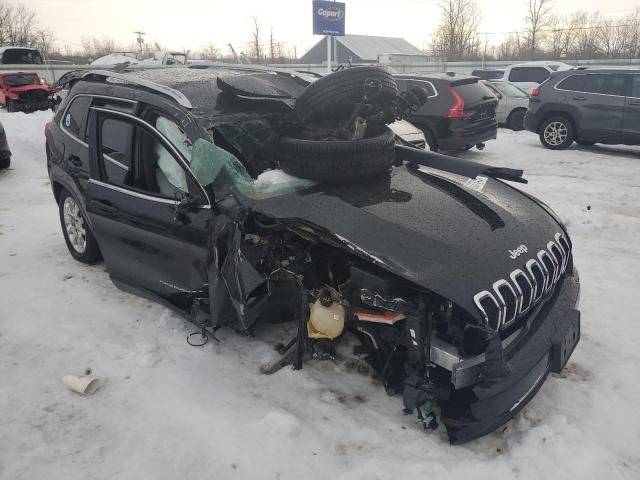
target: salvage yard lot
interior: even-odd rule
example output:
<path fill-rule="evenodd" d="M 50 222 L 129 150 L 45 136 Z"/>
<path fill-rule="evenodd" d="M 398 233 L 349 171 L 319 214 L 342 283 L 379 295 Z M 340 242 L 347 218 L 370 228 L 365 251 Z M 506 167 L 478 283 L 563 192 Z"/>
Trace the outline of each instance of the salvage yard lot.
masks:
<path fill-rule="evenodd" d="M 271 344 L 257 338 L 243 338 L 226 329 L 219 332 L 220 344 L 212 342 L 202 348 L 189 348 L 184 337 L 193 330 L 180 318 L 156 304 L 120 291 L 111 283 L 103 265 L 88 267 L 73 260 L 64 244 L 46 170 L 43 131 L 51 113 L 0 114 L 13 154 L 12 169 L 0 173 L 0 433 L 0 479 L 229 478 L 237 479 L 350 478 L 523 478 L 640 478 L 640 383 L 636 378 L 640 361 L 640 330 L 636 300 L 640 289 L 640 148 L 611 146 L 577 147 L 558 152 L 545 150 L 533 133 L 500 130 L 498 140 L 487 144 L 486 151 L 466 151 L 461 157 L 499 166 L 523 168 L 530 183 L 522 188 L 547 202 L 568 225 L 581 278 L 582 340 L 563 375 L 550 378 L 527 407 L 506 428 L 464 446 L 450 447 L 443 428 L 428 434 L 420 430 L 413 416 L 402 416 L 401 399 L 387 397 L 381 387 L 367 377 L 352 372 L 342 363 L 308 363 L 300 373 L 285 369 L 270 377 L 259 374 L 259 367 L 274 355 Z M 87 367 L 102 380 L 101 387 L 93 397 L 81 397 L 64 389 L 61 379 L 67 373 L 82 373 Z"/>

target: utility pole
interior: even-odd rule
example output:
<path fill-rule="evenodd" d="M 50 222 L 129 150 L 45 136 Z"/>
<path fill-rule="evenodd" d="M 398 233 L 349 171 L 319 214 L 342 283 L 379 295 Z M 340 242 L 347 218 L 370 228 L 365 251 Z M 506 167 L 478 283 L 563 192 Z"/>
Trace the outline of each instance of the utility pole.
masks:
<path fill-rule="evenodd" d="M 136 39 L 140 56 L 142 56 L 143 50 L 144 40 L 143 36 L 147 33 L 140 31 L 139 31 L 132 32 L 137 35 L 137 39 Z"/>

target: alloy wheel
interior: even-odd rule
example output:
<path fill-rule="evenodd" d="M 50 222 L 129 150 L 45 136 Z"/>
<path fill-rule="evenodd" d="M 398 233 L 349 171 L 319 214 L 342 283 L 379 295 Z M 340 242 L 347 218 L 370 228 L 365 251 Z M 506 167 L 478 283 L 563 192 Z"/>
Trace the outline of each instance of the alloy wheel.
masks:
<path fill-rule="evenodd" d="M 568 130 L 566 125 L 561 122 L 554 121 L 550 123 L 545 127 L 544 132 L 544 138 L 546 142 L 550 145 L 554 146 L 558 146 L 565 142 L 568 136 Z"/>
<path fill-rule="evenodd" d="M 79 254 L 83 254 L 86 249 L 86 230 L 83 217 L 77 204 L 73 198 L 67 197 L 64 202 L 63 209 L 64 226 L 70 243 L 75 251 Z"/>

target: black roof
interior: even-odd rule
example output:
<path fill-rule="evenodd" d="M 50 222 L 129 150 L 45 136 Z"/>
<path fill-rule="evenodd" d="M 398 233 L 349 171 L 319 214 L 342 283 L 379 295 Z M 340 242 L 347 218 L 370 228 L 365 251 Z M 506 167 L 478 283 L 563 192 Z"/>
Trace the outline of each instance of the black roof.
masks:
<path fill-rule="evenodd" d="M 474 76 L 450 72 L 449 73 L 435 72 L 427 72 L 425 73 L 399 74 L 393 75 L 397 78 L 403 79 L 426 80 L 433 80 L 447 83 L 452 85 L 456 84 L 475 83 L 480 79 Z"/>
<path fill-rule="evenodd" d="M 120 86 L 143 91 L 151 91 L 166 96 L 178 98 L 166 91 L 152 89 L 148 82 L 179 92 L 177 96 L 189 100 L 181 103 L 196 117 L 207 118 L 216 115 L 227 109 L 223 103 L 232 96 L 236 103 L 249 99 L 272 100 L 282 102 L 296 98 L 309 82 L 303 75 L 299 75 L 294 71 L 282 71 L 263 67 L 223 65 L 219 66 L 195 67 L 163 68 L 131 71 L 127 72 L 113 72 L 113 80 L 107 75 L 111 72 L 101 71 L 78 72 L 82 80 L 92 83 L 116 82 Z M 146 81 L 147 85 L 136 84 L 136 80 Z M 127 82 L 130 77 L 131 83 Z"/>

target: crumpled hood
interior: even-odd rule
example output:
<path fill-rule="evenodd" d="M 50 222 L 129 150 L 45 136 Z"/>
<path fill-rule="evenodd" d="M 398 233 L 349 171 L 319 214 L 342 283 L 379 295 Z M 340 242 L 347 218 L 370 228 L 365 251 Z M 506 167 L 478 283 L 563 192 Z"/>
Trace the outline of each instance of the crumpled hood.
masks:
<path fill-rule="evenodd" d="M 496 280 L 507 277 L 516 268 L 525 269 L 525 262 L 563 230 L 559 223 L 541 206 L 508 184 L 482 176 L 475 180 L 423 167 L 395 167 L 389 176 L 358 184 L 327 186 L 254 202 L 254 207 L 264 214 L 281 219 L 301 220 L 318 226 L 332 233 L 354 254 L 367 258 L 387 270 L 453 301 L 478 319 L 480 315 L 473 303 L 473 295 L 485 289 L 490 289 Z M 516 256 L 511 253 L 523 245 L 528 250 Z M 486 181 L 479 191 L 470 188 Z"/>

